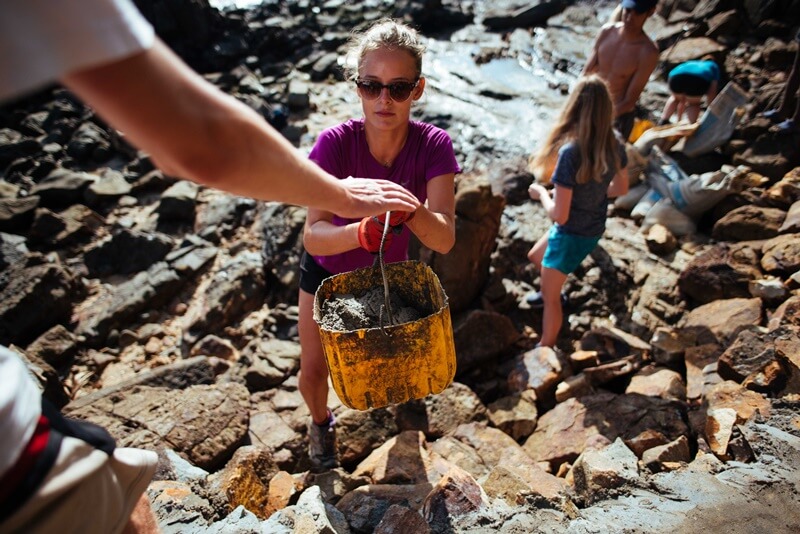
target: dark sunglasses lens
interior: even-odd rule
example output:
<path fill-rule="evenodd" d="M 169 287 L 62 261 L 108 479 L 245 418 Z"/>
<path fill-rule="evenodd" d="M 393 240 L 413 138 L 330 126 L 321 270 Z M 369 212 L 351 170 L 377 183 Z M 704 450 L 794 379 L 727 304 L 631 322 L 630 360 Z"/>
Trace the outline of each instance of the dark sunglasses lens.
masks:
<path fill-rule="evenodd" d="M 357 82 L 357 86 L 360 90 L 363 96 L 371 100 L 377 98 L 380 94 L 382 89 L 381 85 L 373 82 L 361 81 L 362 82 Z"/>
<path fill-rule="evenodd" d="M 400 102 L 404 101 L 408 99 L 415 84 L 404 82 L 399 82 L 397 83 L 393 83 L 389 85 L 389 89 L 391 98 L 396 101 Z"/>

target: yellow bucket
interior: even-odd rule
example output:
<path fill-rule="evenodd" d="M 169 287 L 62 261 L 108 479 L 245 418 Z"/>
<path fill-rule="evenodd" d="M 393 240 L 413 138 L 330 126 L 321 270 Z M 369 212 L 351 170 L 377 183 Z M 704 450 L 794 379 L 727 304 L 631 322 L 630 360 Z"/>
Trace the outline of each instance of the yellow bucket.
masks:
<path fill-rule="evenodd" d="M 453 381 L 456 368 L 455 348 L 448 300 L 437 276 L 429 266 L 417 261 L 406 261 L 384 265 L 391 293 L 397 293 L 408 305 L 418 309 L 424 317 L 404 324 L 348 331 L 333 331 L 322 326 L 322 304 L 335 295 L 348 294 L 360 296 L 370 289 L 383 286 L 380 267 L 366 268 L 325 278 L 315 295 L 313 316 L 320 328 L 321 341 L 334 388 L 342 403 L 354 409 L 364 410 L 420 398 L 441 392 Z"/>

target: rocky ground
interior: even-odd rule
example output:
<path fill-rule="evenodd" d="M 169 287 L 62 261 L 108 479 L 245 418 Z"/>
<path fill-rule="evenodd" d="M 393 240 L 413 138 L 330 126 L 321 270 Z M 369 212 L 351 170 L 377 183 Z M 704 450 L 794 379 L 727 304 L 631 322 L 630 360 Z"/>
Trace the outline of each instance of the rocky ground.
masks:
<path fill-rule="evenodd" d="M 736 185 L 698 214 L 675 211 L 655 222 L 628 206 L 616 205 L 601 245 L 567 281 L 566 322 L 558 350 L 534 349 L 542 314 L 525 306 L 524 295 L 539 283 L 524 255 L 549 224 L 540 206 L 528 201 L 526 161 L 582 66 L 596 31 L 614 5 L 565 2 L 363 2 L 267 2 L 253 9 L 217 11 L 203 1 L 137 1 L 164 39 L 209 80 L 249 104 L 305 151 L 321 129 L 358 114 L 358 101 L 336 66 L 350 29 L 384 14 L 408 19 L 428 37 L 428 93 L 413 114 L 449 130 L 465 172 L 457 181 L 457 247 L 445 257 L 415 246 L 413 254 L 433 267 L 449 296 L 458 364 L 455 382 L 439 395 L 371 411 L 351 410 L 330 394 L 338 421 L 341 468 L 317 475 L 308 471 L 305 436 L 308 413 L 297 390 L 299 347 L 296 329 L 297 264 L 305 212 L 301 208 L 234 197 L 165 175 L 63 89 L 51 88 L 0 108 L 0 342 L 23 354 L 48 396 L 68 414 L 102 424 L 123 444 L 159 450 L 159 472 L 148 490 L 164 532 L 700 532 L 796 532 L 800 527 L 800 182 L 800 137 L 778 133 L 758 113 L 775 105 L 796 49 L 790 38 L 800 22 L 799 2 L 665 1 L 647 27 L 662 51 L 662 60 L 641 100 L 640 117 L 657 119 L 666 97 L 665 73 L 677 62 L 711 53 L 749 97 L 732 138 L 710 153 L 690 158 L 676 150 L 667 153 L 694 179 L 719 171 Z M 670 141 L 632 146 L 646 161 L 654 144 L 668 150 Z M 637 177 L 650 186 L 651 172 Z"/>

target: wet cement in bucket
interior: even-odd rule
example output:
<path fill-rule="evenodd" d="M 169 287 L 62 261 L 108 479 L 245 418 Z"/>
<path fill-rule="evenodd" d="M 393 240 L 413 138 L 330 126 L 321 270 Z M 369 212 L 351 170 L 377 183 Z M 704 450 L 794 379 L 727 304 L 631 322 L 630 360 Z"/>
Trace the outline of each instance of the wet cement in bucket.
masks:
<path fill-rule="evenodd" d="M 335 331 L 351 331 L 362 329 L 376 328 L 382 326 L 389 326 L 389 319 L 384 307 L 384 291 L 382 287 L 376 287 L 366 291 L 363 295 L 357 296 L 350 294 L 334 294 L 322 304 L 320 326 L 326 330 Z M 389 291 L 390 303 L 395 324 L 402 324 L 420 319 L 424 315 L 417 309 L 407 304 L 399 295 Z"/>

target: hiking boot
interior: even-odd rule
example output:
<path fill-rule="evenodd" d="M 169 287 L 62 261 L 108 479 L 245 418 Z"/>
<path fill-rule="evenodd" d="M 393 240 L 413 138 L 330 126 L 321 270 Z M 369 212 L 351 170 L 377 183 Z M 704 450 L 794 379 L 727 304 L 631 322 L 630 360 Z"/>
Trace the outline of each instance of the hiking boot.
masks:
<path fill-rule="evenodd" d="M 525 298 L 525 302 L 533 309 L 539 309 L 544 307 L 544 302 L 542 293 L 540 291 L 536 291 L 531 293 Z M 562 291 L 561 298 L 562 306 L 566 306 L 568 302 L 568 298 L 566 293 Z"/>
<path fill-rule="evenodd" d="M 331 412 L 328 421 L 325 425 L 319 425 L 311 421 L 308 426 L 308 432 L 309 446 L 308 451 L 313 471 L 322 471 L 334 468 L 338 466 L 336 454 L 336 443 L 335 418 Z"/>

